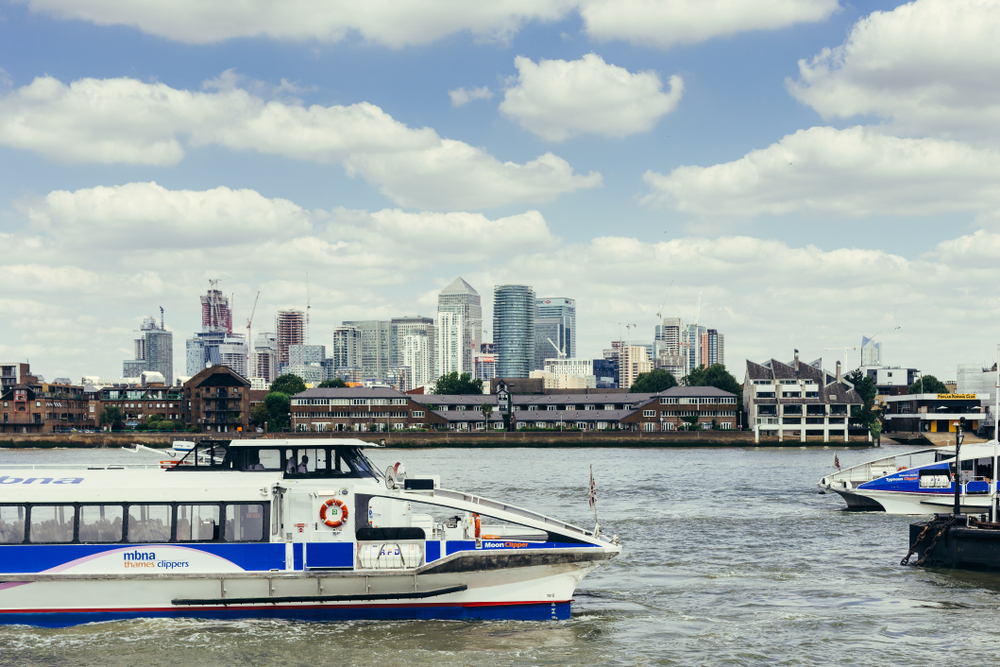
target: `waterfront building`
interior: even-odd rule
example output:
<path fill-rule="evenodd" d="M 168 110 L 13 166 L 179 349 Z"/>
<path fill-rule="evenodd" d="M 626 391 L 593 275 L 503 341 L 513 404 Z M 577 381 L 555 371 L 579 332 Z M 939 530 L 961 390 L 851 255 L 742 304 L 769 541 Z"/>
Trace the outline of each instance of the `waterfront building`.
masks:
<path fill-rule="evenodd" d="M 852 407 L 863 405 L 863 401 L 850 383 L 843 379 L 839 360 L 834 375 L 812 365 L 799 362 L 797 349 L 792 364 L 786 364 L 773 359 L 760 365 L 748 360 L 743 390 L 743 401 L 749 424 L 754 428 L 756 441 L 762 435 L 776 435 L 781 442 L 786 436 L 797 437 L 803 443 L 807 437 L 822 437 L 824 442 L 829 442 L 832 436 L 847 442 L 849 434 L 849 418 Z"/>
<path fill-rule="evenodd" d="M 278 311 L 275 324 L 277 356 L 276 371 L 278 375 L 284 374 L 289 363 L 289 346 L 305 344 L 305 316 L 302 310 L 293 310 Z"/>
<path fill-rule="evenodd" d="M 16 384 L 24 382 L 24 378 L 30 374 L 30 367 L 28 363 L 12 362 L 2 362 L 0 365 L 0 393 L 5 393 Z"/>
<path fill-rule="evenodd" d="M 563 385 L 557 380 L 553 387 L 564 387 L 568 388 L 583 387 L 596 388 L 596 377 L 594 373 L 594 363 L 593 359 L 569 358 L 546 359 L 543 371 L 557 378 L 578 378 L 581 382 L 572 381 L 572 383 Z"/>
<path fill-rule="evenodd" d="M 250 382 L 232 369 L 226 366 L 213 366 L 202 370 L 183 385 L 183 398 L 181 402 L 183 419 L 188 425 L 197 427 L 201 433 L 235 433 L 239 430 L 246 431 L 249 424 L 249 402 Z"/>
<path fill-rule="evenodd" d="M 0 396 L 0 433 L 53 433 L 90 427 L 94 422 L 90 414 L 83 387 L 69 383 L 47 383 L 32 374 L 24 363 L 25 371 L 17 383 L 6 388 Z"/>
<path fill-rule="evenodd" d="M 537 308 L 534 291 L 530 286 L 520 285 L 497 285 L 494 290 L 493 329 L 493 340 L 496 352 L 496 368 L 497 376 L 503 378 L 527 378 L 535 363 L 535 316 Z"/>
<path fill-rule="evenodd" d="M 446 419 L 435 414 L 424 405 L 416 402 L 412 396 L 391 388 L 313 388 L 291 397 L 291 422 L 293 430 L 303 430 L 315 432 L 349 431 L 362 432 L 396 430 L 446 424 Z"/>
<path fill-rule="evenodd" d="M 965 431 L 974 434 L 985 417 L 990 398 L 987 392 L 982 393 L 944 394 L 905 394 L 886 396 L 882 398 L 887 406 L 885 417 L 886 432 L 955 433 L 962 419 L 966 420 Z"/>
<path fill-rule="evenodd" d="M 391 343 L 391 322 L 379 320 L 365 320 L 363 321 L 344 321 L 342 325 L 356 328 L 359 332 L 360 346 L 360 364 L 365 378 L 384 380 L 389 367 Z"/>
<path fill-rule="evenodd" d="M 482 315 L 481 298 L 478 292 L 459 276 L 438 294 L 437 321 L 445 313 L 452 313 L 460 316 L 461 328 L 458 346 L 461 352 L 461 364 L 462 372 L 473 372 L 473 359 L 479 349 L 482 339 Z M 438 376 L 446 374 L 441 368 L 435 368 L 434 373 Z"/>
<path fill-rule="evenodd" d="M 562 297 L 546 297 L 536 299 L 535 342 L 535 369 L 544 369 L 545 360 L 554 357 L 574 357 L 576 350 L 576 305 L 575 300 Z"/>

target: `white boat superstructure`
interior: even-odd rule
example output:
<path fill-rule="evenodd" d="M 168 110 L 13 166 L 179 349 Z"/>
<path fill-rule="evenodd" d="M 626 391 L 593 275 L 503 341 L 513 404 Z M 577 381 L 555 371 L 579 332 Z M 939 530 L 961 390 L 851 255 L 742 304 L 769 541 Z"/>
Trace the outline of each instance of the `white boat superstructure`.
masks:
<path fill-rule="evenodd" d="M 568 618 L 574 589 L 584 576 L 622 551 L 616 540 L 529 510 L 463 492 L 441 488 L 437 478 L 406 479 L 397 466 L 381 475 L 363 453 L 364 441 L 339 439 L 201 441 L 178 464 L 165 468 L 0 466 L 0 622 L 57 626 L 99 620 L 151 616 L 219 618 L 270 616 L 319 620 L 349 618 Z"/>

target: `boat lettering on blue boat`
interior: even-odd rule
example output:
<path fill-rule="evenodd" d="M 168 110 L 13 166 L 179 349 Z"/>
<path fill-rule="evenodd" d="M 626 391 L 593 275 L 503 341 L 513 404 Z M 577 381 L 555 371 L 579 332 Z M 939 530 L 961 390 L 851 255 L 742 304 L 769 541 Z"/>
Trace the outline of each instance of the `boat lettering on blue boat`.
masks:
<path fill-rule="evenodd" d="M 81 477 L 63 478 L 60 479 L 50 478 L 27 477 L 25 478 L 2 475 L 0 478 L 0 484 L 32 484 L 36 482 L 40 484 L 81 484 L 85 479 Z"/>

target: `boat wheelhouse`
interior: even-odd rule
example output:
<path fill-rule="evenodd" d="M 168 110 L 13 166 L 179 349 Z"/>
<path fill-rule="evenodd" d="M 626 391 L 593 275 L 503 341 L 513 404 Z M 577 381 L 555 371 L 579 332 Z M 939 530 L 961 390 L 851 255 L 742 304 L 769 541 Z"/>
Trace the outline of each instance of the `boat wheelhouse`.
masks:
<path fill-rule="evenodd" d="M 617 541 L 601 535 L 600 526 L 591 531 L 516 506 L 440 487 L 439 478 L 407 479 L 399 463 L 382 474 L 362 451 L 368 444 L 358 440 L 333 439 L 263 440 L 202 440 L 180 460 L 149 467 L 97 466 L 78 468 L 40 466 L 0 466 L 0 622 L 58 626 L 92 621 L 154 616 L 215 618 L 276 617 L 317 620 L 398 618 L 567 619 L 574 590 L 584 576 L 622 551 Z"/>

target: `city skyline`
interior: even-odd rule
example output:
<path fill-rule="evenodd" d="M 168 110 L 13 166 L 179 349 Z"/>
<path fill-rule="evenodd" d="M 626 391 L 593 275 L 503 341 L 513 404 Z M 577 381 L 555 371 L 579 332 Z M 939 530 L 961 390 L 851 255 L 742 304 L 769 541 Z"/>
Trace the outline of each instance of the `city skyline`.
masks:
<path fill-rule="evenodd" d="M 787 358 L 796 346 L 806 358 L 855 356 L 863 335 L 884 346 L 883 361 L 954 379 L 957 364 L 992 364 L 996 353 L 993 249 L 1000 247 L 996 105 L 988 82 L 1000 73 L 992 38 L 1000 29 L 1000 6 L 980 0 L 877 0 L 859 5 L 839 0 L 656 2 L 616 0 L 493 6 L 424 4 L 416 13 L 329 14 L 307 0 L 276 23 L 263 2 L 209 12 L 197 4 L 167 15 L 147 0 L 86 6 L 66 0 L 4 3 L 0 19 L 0 359 L 29 360 L 48 376 L 111 374 L 133 355 L 133 331 L 162 306 L 175 339 L 175 374 L 187 365 L 176 355 L 204 317 L 191 303 L 214 279 L 230 304 L 232 334 L 243 334 L 259 290 L 254 331 L 282 309 L 307 313 L 310 343 L 327 345 L 339 323 L 434 313 L 438 293 L 459 275 L 484 294 L 498 284 L 526 284 L 540 294 L 576 298 L 579 354 L 594 357 L 630 323 L 647 339 L 664 314 L 724 331 L 727 367 L 738 370 L 745 359 Z M 945 313 L 949 327 L 928 326 L 929 308 Z M 492 322 L 492 304 L 483 304 L 482 322 Z"/>

